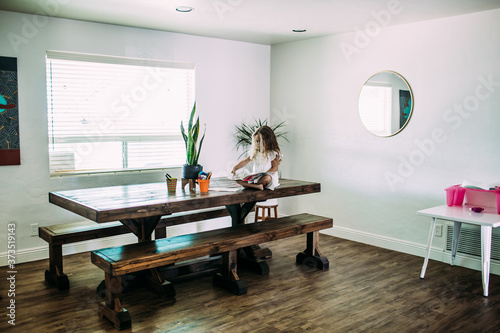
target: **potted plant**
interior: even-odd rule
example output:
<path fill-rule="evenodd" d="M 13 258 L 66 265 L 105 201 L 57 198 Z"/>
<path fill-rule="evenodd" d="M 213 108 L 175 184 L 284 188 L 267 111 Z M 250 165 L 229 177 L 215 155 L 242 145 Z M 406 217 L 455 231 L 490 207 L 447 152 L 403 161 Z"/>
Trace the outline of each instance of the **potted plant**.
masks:
<path fill-rule="evenodd" d="M 263 120 L 257 119 L 259 120 L 254 119 L 254 122 L 249 124 L 242 123 L 242 124 L 236 127 L 236 132 L 235 134 L 237 142 L 236 145 L 236 151 L 240 148 L 243 150 L 239 157 L 240 158 L 248 152 L 252 143 L 252 138 L 255 131 L 259 128 L 265 125 L 270 126 L 279 141 L 280 138 L 289 142 L 287 136 L 288 132 L 283 131 L 284 121 L 276 125 L 272 126 L 268 125 L 267 119 Z"/>
<path fill-rule="evenodd" d="M 198 144 L 200 126 L 199 121 L 199 117 L 197 117 L 195 122 L 196 105 L 196 101 L 193 107 L 191 113 L 187 129 L 187 132 L 185 129 L 182 120 L 181 123 L 181 133 L 183 137 L 185 143 L 186 149 L 186 163 L 183 167 L 183 178 L 188 179 L 194 179 L 198 178 L 198 174 L 203 170 L 202 166 L 198 164 L 198 160 L 202 145 L 205 135 L 205 131 Z"/>

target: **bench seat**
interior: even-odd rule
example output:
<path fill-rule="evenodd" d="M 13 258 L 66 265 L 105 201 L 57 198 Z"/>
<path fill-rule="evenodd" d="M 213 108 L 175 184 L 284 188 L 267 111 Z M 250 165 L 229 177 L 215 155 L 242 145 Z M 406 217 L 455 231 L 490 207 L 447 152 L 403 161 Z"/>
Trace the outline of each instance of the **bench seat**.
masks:
<path fill-rule="evenodd" d="M 153 277 L 158 278 L 160 283 L 166 283 L 157 268 L 194 258 L 222 254 L 223 258 L 222 271 L 214 276 L 214 284 L 226 288 L 239 295 L 246 293 L 247 289 L 243 281 L 237 276 L 237 251 L 242 248 L 298 235 L 307 234 L 307 249 L 297 255 L 297 264 L 307 263 L 321 269 L 327 269 L 329 265 L 328 260 L 319 253 L 319 231 L 332 227 L 334 221 L 330 218 L 309 214 L 300 214 L 266 221 L 258 223 L 240 225 L 232 227 L 140 243 L 102 249 L 91 252 L 91 259 L 93 263 L 104 271 L 106 284 L 105 291 L 106 301 L 100 303 L 98 312 L 101 317 L 106 317 L 114 323 L 116 328 L 121 329 L 131 327 L 130 317 L 126 310 L 122 308 L 120 299 L 122 282 L 121 276 L 139 271 L 150 270 Z"/>
<path fill-rule="evenodd" d="M 103 223 L 97 223 L 90 221 L 83 221 L 71 223 L 40 227 L 39 230 L 39 237 L 49 243 L 49 269 L 45 271 L 45 280 L 50 284 L 54 285 L 61 290 L 69 289 L 69 280 L 67 276 L 63 271 L 63 262 L 62 245 L 131 233 L 131 230 L 119 221 Z M 195 211 L 179 213 L 162 217 L 155 230 L 155 239 L 166 238 L 166 227 L 222 217 L 229 216 L 229 212 L 223 207 L 217 207 L 217 208 L 200 211 Z"/>

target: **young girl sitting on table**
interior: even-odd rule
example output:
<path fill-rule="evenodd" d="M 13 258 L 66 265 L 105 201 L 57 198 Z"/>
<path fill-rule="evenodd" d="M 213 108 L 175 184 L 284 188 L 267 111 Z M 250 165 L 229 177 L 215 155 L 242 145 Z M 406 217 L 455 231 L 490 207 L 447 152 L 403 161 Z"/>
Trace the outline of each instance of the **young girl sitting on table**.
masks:
<path fill-rule="evenodd" d="M 282 157 L 275 133 L 273 131 L 269 126 L 262 126 L 256 130 L 252 137 L 252 145 L 250 153 L 250 156 L 238 163 L 232 170 L 232 174 L 236 174 L 237 170 L 241 169 L 251 162 L 253 161 L 252 174 L 265 173 L 265 174 L 250 181 L 237 180 L 237 183 L 245 187 L 253 188 L 261 190 L 267 189 L 274 190 L 275 187 L 279 186 L 278 172 L 278 167 L 281 162 Z"/>

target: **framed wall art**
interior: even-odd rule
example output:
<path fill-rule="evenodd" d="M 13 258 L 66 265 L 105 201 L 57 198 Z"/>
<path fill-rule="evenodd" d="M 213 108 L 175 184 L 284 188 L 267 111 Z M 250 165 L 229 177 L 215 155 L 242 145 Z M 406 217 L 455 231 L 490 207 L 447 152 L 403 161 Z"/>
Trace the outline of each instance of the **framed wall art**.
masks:
<path fill-rule="evenodd" d="M 0 165 L 20 165 L 20 151 L 19 128 L 18 90 L 17 71 L 17 59 L 10 57 L 0 57 Z"/>

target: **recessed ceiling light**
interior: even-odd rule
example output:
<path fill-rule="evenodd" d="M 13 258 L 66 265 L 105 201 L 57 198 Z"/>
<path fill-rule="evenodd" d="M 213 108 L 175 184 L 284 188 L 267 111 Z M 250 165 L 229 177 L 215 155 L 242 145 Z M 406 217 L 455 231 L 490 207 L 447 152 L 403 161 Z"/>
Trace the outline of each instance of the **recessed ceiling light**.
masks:
<path fill-rule="evenodd" d="M 294 29 L 291 31 L 301 33 L 303 32 L 306 32 L 308 30 L 304 29 Z"/>
<path fill-rule="evenodd" d="M 190 12 L 194 10 L 194 8 L 186 6 L 180 6 L 176 8 L 176 11 L 181 12 Z"/>

